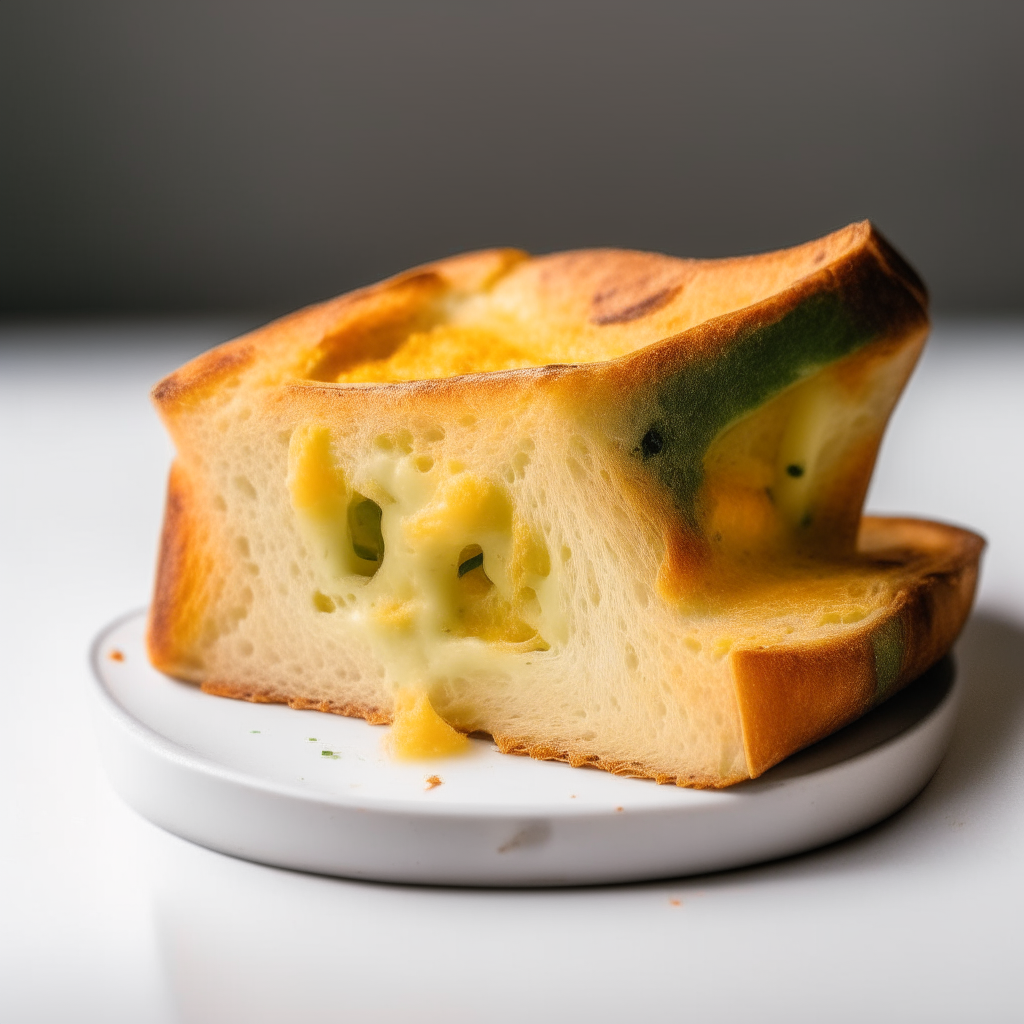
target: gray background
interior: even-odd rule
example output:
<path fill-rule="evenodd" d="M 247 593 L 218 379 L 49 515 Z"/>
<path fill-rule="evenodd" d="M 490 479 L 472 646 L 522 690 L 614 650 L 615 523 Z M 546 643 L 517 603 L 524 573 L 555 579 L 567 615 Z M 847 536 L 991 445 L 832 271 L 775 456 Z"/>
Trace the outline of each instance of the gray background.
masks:
<path fill-rule="evenodd" d="M 541 250 L 612 244 L 709 257 L 777 247 L 817 236 L 854 219 L 870 216 L 926 277 L 940 313 L 1023 311 L 1024 163 L 1024 4 L 1017 2 L 657 2 L 289 2 L 7 2 L 0 7 L 0 308 L 9 315 L 130 312 L 283 311 L 443 254 L 497 243 Z"/>

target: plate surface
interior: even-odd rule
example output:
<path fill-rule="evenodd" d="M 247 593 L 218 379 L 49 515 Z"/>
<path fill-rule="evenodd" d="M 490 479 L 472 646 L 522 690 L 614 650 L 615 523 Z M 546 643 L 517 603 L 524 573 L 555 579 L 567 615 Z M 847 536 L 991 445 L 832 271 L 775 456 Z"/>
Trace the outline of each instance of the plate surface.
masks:
<path fill-rule="evenodd" d="M 361 879 L 451 885 L 504 886 L 567 885 L 633 881 L 729 869 L 804 851 L 857 833 L 902 808 L 927 784 L 944 754 L 952 732 L 960 693 L 949 658 L 865 718 L 782 763 L 757 780 L 722 790 L 690 790 L 498 753 L 491 741 L 473 738 L 468 755 L 413 763 L 392 761 L 381 748 L 387 729 L 334 715 L 219 698 L 153 670 L 144 650 L 145 613 L 137 611 L 104 629 L 93 646 L 97 727 L 104 764 L 117 791 L 140 814 L 173 833 L 220 852 L 276 866 Z"/>

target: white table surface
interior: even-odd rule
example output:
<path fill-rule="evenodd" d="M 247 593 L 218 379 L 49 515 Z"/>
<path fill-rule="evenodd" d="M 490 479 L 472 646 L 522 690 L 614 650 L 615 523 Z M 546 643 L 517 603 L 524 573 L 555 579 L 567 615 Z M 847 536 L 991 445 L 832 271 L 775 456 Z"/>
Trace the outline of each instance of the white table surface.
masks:
<path fill-rule="evenodd" d="M 148 601 L 170 449 L 147 399 L 148 386 L 181 361 L 232 334 L 224 323 L 6 327 L 0 331 L 0 611 L 3 644 L 0 721 L 0 1020 L 14 1022 L 444 1021 L 733 1022 L 1024 1021 L 1024 678 L 1024 322 L 940 324 L 890 428 L 868 504 L 874 511 L 932 515 L 975 527 L 990 539 L 977 610 L 956 650 L 968 697 L 951 750 L 931 785 L 908 809 L 867 833 L 821 851 L 752 869 L 652 884 L 555 891 L 445 890 L 357 883 L 291 873 L 233 860 L 161 832 L 119 803 L 102 775 L 88 716 L 86 651 L 95 631 L 116 616 Z"/>

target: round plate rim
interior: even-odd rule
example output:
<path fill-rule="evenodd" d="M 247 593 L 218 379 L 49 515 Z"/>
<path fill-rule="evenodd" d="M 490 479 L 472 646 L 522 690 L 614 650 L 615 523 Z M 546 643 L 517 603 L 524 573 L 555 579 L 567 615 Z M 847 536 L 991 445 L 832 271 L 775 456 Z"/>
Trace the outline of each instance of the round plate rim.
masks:
<path fill-rule="evenodd" d="M 367 842 L 382 829 L 430 827 L 436 842 L 448 822 L 455 834 L 479 836 L 479 831 L 543 820 L 555 828 L 597 830 L 604 837 L 611 819 L 624 820 L 619 807 L 578 804 L 539 805 L 527 802 L 487 804 L 473 798 L 457 803 L 432 804 L 405 798 L 313 791 L 221 763 L 162 734 L 123 705 L 105 681 L 103 649 L 120 628 L 145 616 L 146 608 L 135 608 L 104 626 L 91 643 L 89 653 L 97 728 L 102 734 L 112 726 L 126 746 L 101 752 L 115 790 L 139 813 L 164 829 L 205 847 L 260 863 L 333 876 L 412 884 L 507 887 L 606 884 L 699 874 L 760 863 L 806 851 L 846 838 L 900 811 L 927 785 L 947 750 L 963 688 L 955 672 L 937 701 L 896 731 L 830 763 L 773 779 L 770 774 L 720 790 L 681 790 L 687 794 L 699 794 L 699 801 L 640 805 L 627 808 L 635 841 L 668 828 L 675 836 L 681 828 L 701 831 L 701 816 L 711 814 L 708 837 L 714 847 L 717 828 L 728 831 L 737 814 L 756 820 L 773 806 L 794 833 L 790 840 L 776 830 L 768 841 L 758 835 L 712 857 L 701 853 L 699 837 L 657 852 L 663 866 L 656 869 L 621 863 L 581 868 L 578 877 L 569 869 L 495 863 L 487 850 L 475 855 L 469 877 L 452 877 L 450 865 L 428 865 L 401 855 L 386 868 L 343 862 L 344 858 L 315 846 L 272 852 L 262 838 L 228 839 L 199 818 L 189 819 L 160 805 L 161 798 L 121 772 L 125 756 L 143 772 L 185 772 L 186 786 L 206 779 L 212 785 L 228 786 L 235 799 L 270 799 L 330 819 L 340 812 L 357 832 L 360 819 L 370 825 Z M 833 812 L 811 813 L 823 785 L 841 793 L 868 779 L 863 799 L 844 822 Z M 873 775 L 900 766 L 903 757 L 908 766 L 883 793 Z"/>
<path fill-rule="evenodd" d="M 111 621 L 98 632 L 91 644 L 89 656 L 94 693 L 98 695 L 107 711 L 113 715 L 119 724 L 169 760 L 192 767 L 224 781 L 312 804 L 327 804 L 346 809 L 428 817 L 432 819 L 447 817 L 521 818 L 539 812 L 533 804 L 503 804 L 499 807 L 478 802 L 455 805 L 431 805 L 406 799 L 390 799 L 385 803 L 373 798 L 347 797 L 323 792 L 311 793 L 295 786 L 267 779 L 225 766 L 205 755 L 186 750 L 135 717 L 117 701 L 103 680 L 100 651 L 106 639 L 120 627 L 135 618 L 147 614 L 147 607 L 137 607 Z M 927 714 L 900 732 L 836 763 L 814 770 L 811 774 L 820 776 L 842 770 L 857 761 L 875 755 L 880 748 L 897 744 L 922 728 L 958 694 L 959 686 L 954 682 L 949 693 Z M 751 788 L 761 783 L 759 792 L 770 786 L 781 785 L 792 780 L 773 780 L 761 777 L 719 789 L 711 788 L 699 790 L 703 799 L 728 801 L 745 796 L 756 797 Z M 616 812 L 590 809 L 584 805 L 559 808 L 558 816 L 581 818 L 602 818 Z M 685 813 L 684 808 L 667 806 L 630 809 L 631 816 Z"/>

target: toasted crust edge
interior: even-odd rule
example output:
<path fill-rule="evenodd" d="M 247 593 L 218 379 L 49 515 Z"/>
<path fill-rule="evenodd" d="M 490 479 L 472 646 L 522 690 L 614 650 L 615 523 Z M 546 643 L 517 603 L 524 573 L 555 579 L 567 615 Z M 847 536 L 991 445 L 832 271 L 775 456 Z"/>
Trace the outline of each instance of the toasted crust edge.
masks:
<path fill-rule="evenodd" d="M 674 784 L 691 788 L 720 788 L 744 780 L 745 775 L 723 780 L 709 776 L 692 776 L 681 778 L 675 774 L 638 761 L 604 758 L 551 744 L 537 743 L 510 734 L 492 733 L 491 737 L 501 753 L 563 762 L 575 767 L 591 767 L 622 776 L 652 780 L 659 784 Z M 234 683 L 229 680 L 211 680 L 200 683 L 201 690 L 212 695 L 255 703 L 284 704 L 296 710 L 311 710 L 364 720 L 371 725 L 390 725 L 393 721 L 392 713 L 380 707 L 353 702 L 317 701 L 290 695 L 276 686 L 258 687 Z"/>
<path fill-rule="evenodd" d="M 453 292 L 472 293 L 490 286 L 496 279 L 529 256 L 520 250 L 509 248 L 493 248 L 456 255 L 411 268 L 387 279 L 298 310 L 242 336 L 208 350 L 162 379 L 151 389 L 151 399 L 173 435 L 173 420 L 181 413 L 199 405 L 213 393 L 256 364 L 274 365 L 298 375 L 311 368 L 293 365 L 297 356 L 330 360 L 331 339 L 353 328 L 374 329 L 391 318 L 414 317 L 440 295 Z M 317 352 L 326 343 L 327 351 Z"/>
<path fill-rule="evenodd" d="M 180 460 L 174 460 L 169 474 L 164 516 L 158 553 L 154 593 L 149 612 L 146 636 L 147 653 L 152 664 L 160 670 L 181 678 L 195 679 L 201 668 L 189 651 L 200 626 L 206 601 L 205 588 L 209 580 L 211 566 L 201 526 L 195 519 L 197 508 L 195 490 L 185 467 Z"/>
<path fill-rule="evenodd" d="M 259 364 L 283 372 L 281 383 L 290 378 L 328 387 L 347 387 L 328 383 L 311 368 L 294 363 L 298 353 L 316 359 L 320 348 L 331 349 L 333 339 L 378 328 L 397 315 L 396 302 L 410 319 L 425 311 L 438 295 L 452 293 L 470 294 L 486 288 L 524 261 L 556 279 L 562 292 L 583 294 L 586 290 L 571 261 L 583 254 L 601 257 L 611 269 L 620 258 L 642 255 L 630 250 L 582 250 L 531 257 L 519 250 L 494 248 L 453 256 L 417 266 L 387 279 L 297 311 L 198 356 L 157 383 L 150 394 L 172 436 L 176 436 L 175 419 Z M 614 372 L 645 376 L 718 350 L 740 330 L 775 322 L 809 295 L 822 291 L 845 295 L 851 311 L 881 319 L 890 332 L 927 324 L 927 292 L 920 278 L 870 221 L 864 220 L 800 245 L 750 256 L 700 260 L 662 256 L 682 272 L 699 265 L 723 265 L 782 260 L 838 239 L 843 242 L 840 255 L 794 280 L 773 295 L 639 347 L 606 363 L 571 364 L 615 367 Z M 640 320 L 672 299 L 659 293 L 638 301 L 643 312 L 599 322 L 620 323 Z M 416 389 L 421 385 L 461 379 L 457 377 L 405 382 L 380 382 L 360 386 L 375 389 Z M 501 372 L 506 375 L 530 377 L 541 366 Z M 330 350 L 319 354 L 333 366 Z"/>
<path fill-rule="evenodd" d="M 973 601 L 984 540 L 973 532 L 937 522 L 902 518 L 864 517 L 862 529 L 890 533 L 905 544 L 921 534 L 933 550 L 917 575 L 903 587 L 885 616 L 860 631 L 837 640 L 826 640 L 796 648 L 778 645 L 736 652 L 732 657 L 749 776 L 753 779 L 795 752 L 840 729 L 892 695 L 922 674 L 948 652 L 967 620 Z"/>

